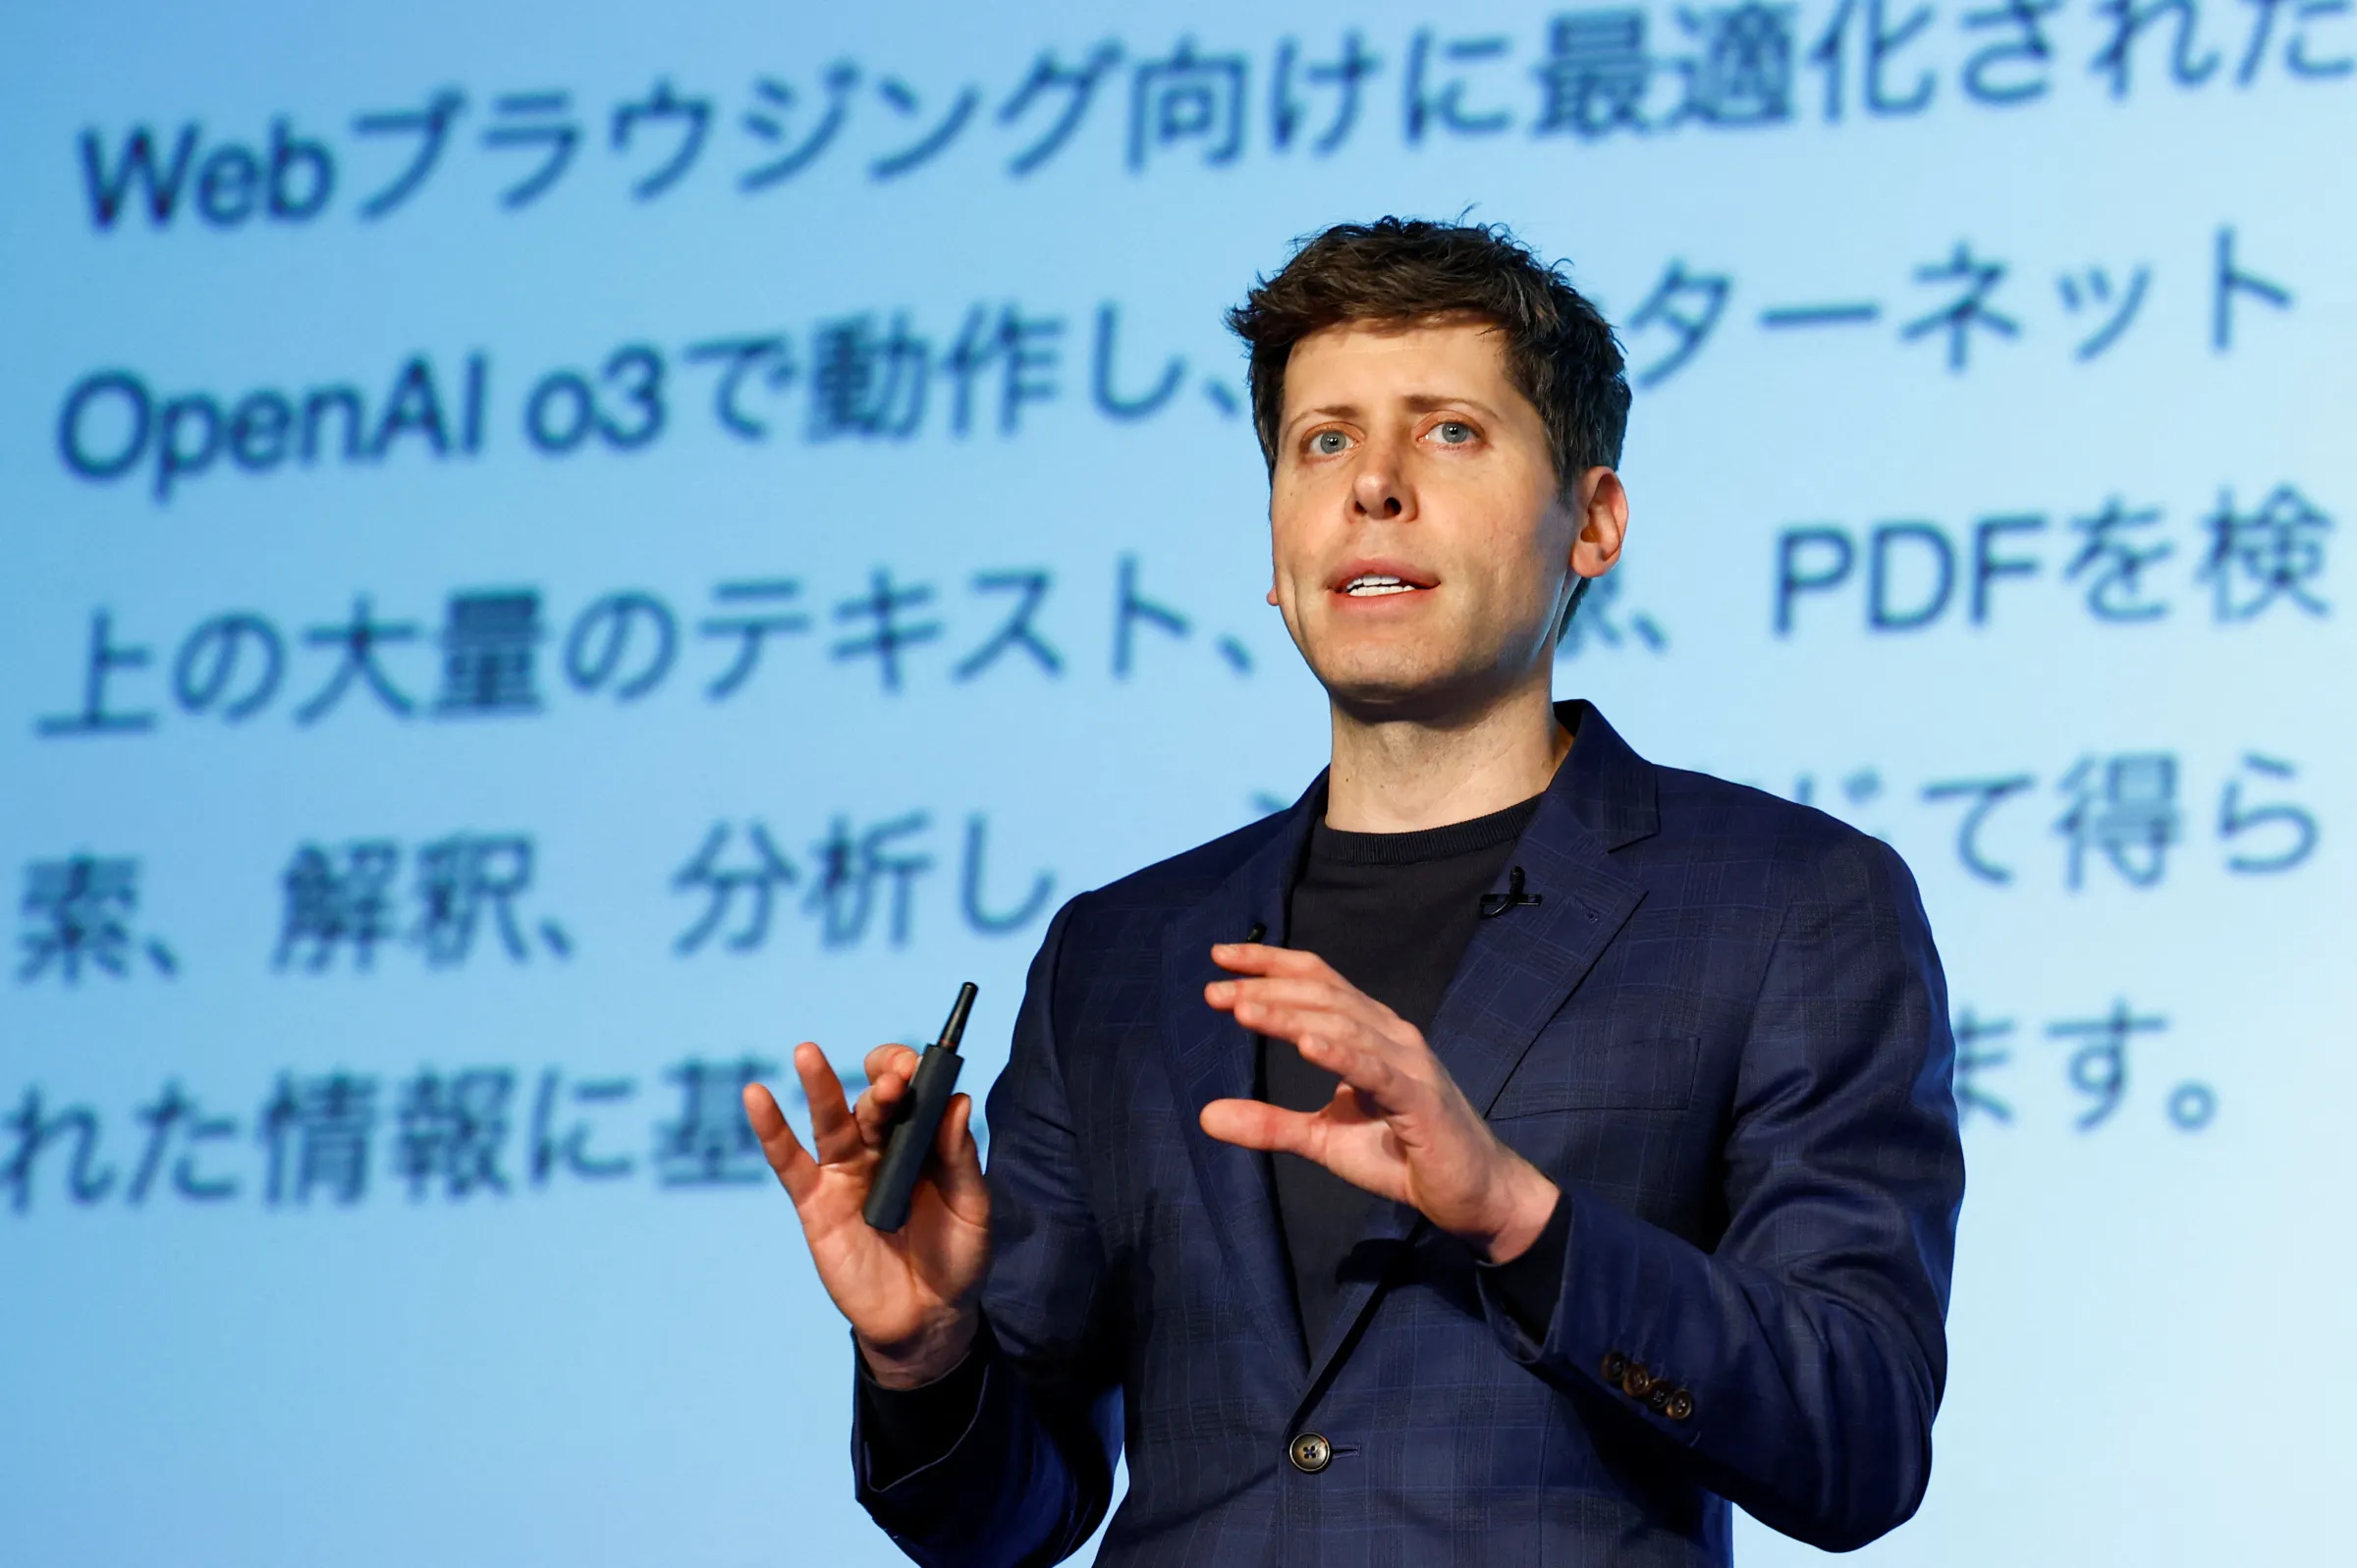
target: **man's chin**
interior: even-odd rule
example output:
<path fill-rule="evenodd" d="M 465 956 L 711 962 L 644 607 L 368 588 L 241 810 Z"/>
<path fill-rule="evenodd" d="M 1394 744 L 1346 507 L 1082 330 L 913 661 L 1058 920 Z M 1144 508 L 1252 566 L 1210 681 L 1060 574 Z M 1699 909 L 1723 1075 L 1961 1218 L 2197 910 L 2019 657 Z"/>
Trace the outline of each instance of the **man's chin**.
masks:
<path fill-rule="evenodd" d="M 1362 669 L 1316 672 L 1333 704 L 1360 723 L 1432 722 L 1458 716 L 1481 705 L 1483 693 L 1459 671 L 1425 668 Z"/>

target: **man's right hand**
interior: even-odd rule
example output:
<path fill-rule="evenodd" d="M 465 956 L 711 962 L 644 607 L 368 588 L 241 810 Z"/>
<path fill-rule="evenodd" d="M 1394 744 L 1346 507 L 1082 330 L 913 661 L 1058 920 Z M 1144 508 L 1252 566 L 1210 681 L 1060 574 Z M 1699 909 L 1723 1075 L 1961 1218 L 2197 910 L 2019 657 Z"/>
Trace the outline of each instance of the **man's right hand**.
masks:
<path fill-rule="evenodd" d="M 877 1232 L 861 1217 L 894 1118 L 905 1103 L 919 1054 L 904 1045 L 878 1046 L 864 1060 L 869 1085 L 852 1108 L 819 1047 L 806 1041 L 795 1050 L 795 1065 L 811 1110 L 816 1159 L 803 1149 L 767 1087 L 749 1085 L 743 1101 L 751 1127 L 797 1212 L 821 1280 L 853 1330 L 872 1377 L 886 1387 L 912 1387 L 944 1376 L 964 1359 L 979 1325 L 977 1299 L 988 1257 L 989 1195 L 970 1129 L 971 1096 L 952 1097 L 931 1159 L 915 1188 L 908 1220 L 898 1233 Z"/>

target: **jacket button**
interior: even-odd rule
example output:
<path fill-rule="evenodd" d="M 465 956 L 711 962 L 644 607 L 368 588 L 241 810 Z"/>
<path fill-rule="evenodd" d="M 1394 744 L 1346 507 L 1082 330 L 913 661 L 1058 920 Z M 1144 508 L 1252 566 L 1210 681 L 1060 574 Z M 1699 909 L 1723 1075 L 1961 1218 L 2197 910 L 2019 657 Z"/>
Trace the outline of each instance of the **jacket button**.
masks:
<path fill-rule="evenodd" d="M 1328 1467 L 1332 1456 L 1332 1446 L 1325 1436 L 1313 1432 L 1306 1432 L 1295 1435 L 1288 1447 L 1288 1459 L 1296 1469 L 1306 1474 L 1315 1474 Z"/>
<path fill-rule="evenodd" d="M 1667 1382 L 1656 1381 L 1644 1401 L 1648 1408 L 1658 1414 L 1666 1413 L 1672 1396 L 1672 1389 Z"/>
<path fill-rule="evenodd" d="M 1642 1362 L 1629 1362 L 1620 1380 L 1620 1386 L 1625 1395 L 1633 1399 L 1644 1399 L 1654 1386 L 1654 1379 L 1649 1369 Z"/>
<path fill-rule="evenodd" d="M 1622 1353 L 1614 1350 L 1605 1356 L 1600 1368 L 1603 1380 L 1609 1384 L 1618 1385 L 1628 1366 L 1628 1358 Z"/>
<path fill-rule="evenodd" d="M 1693 1412 L 1693 1401 L 1689 1392 L 1682 1387 L 1671 1393 L 1662 1411 L 1672 1421 L 1685 1421 Z"/>

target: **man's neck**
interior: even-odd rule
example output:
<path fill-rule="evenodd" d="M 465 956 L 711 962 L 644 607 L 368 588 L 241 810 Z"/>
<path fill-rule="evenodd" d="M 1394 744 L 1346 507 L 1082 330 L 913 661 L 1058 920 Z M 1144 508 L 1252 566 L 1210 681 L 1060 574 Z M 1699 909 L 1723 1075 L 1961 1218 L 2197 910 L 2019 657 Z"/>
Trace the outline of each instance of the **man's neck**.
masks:
<path fill-rule="evenodd" d="M 1480 710 L 1449 722 L 1366 721 L 1333 708 L 1333 752 L 1325 824 L 1348 832 L 1400 833 L 1446 826 L 1504 810 L 1545 790 L 1571 744 L 1571 736 L 1555 721 L 1549 688 L 1537 685 L 1507 695 Z"/>

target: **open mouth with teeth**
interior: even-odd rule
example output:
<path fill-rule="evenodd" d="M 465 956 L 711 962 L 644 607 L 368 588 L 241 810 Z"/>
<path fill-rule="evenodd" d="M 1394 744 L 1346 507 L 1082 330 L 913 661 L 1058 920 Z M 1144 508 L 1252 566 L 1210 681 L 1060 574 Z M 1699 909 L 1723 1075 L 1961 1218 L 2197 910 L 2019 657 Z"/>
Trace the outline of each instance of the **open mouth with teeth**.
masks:
<path fill-rule="evenodd" d="M 1341 587 L 1340 591 L 1348 597 L 1371 598 L 1412 592 L 1424 586 L 1394 575 L 1375 573 L 1366 573 L 1351 578 Z"/>

